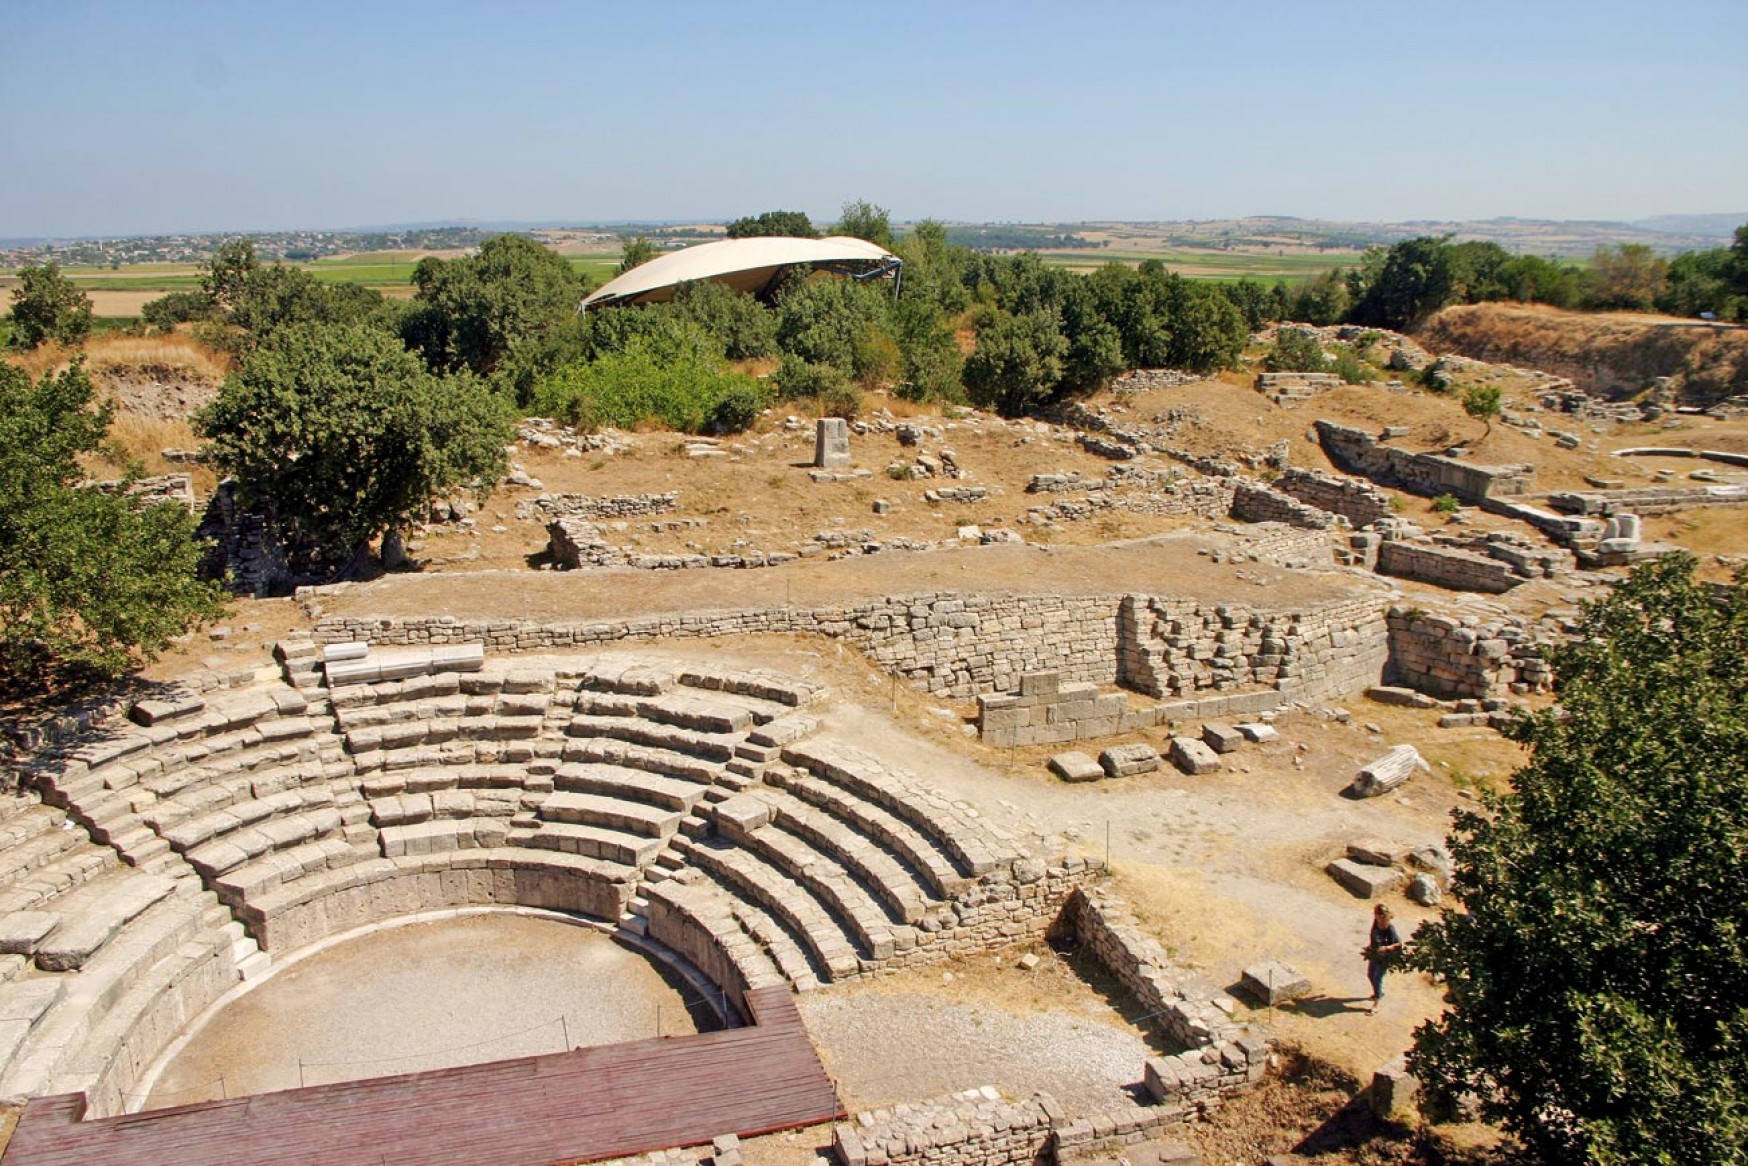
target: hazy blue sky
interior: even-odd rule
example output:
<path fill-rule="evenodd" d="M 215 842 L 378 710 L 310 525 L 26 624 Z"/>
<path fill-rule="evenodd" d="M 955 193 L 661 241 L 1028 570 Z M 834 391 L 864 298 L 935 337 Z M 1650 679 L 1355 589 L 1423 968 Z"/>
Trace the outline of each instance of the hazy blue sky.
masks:
<path fill-rule="evenodd" d="M 904 219 L 1033 220 L 1212 218 L 1256 214 L 1365 219 L 1532 217 L 1609 219 L 1748 209 L 1748 3 L 1476 2 L 1021 3 L 688 3 L 226 2 L 7 0 L 0 24 L 0 237 L 356 225 L 447 219 L 520 220 L 718 219 L 782 206 L 829 218 L 847 198 L 870 198 Z"/>

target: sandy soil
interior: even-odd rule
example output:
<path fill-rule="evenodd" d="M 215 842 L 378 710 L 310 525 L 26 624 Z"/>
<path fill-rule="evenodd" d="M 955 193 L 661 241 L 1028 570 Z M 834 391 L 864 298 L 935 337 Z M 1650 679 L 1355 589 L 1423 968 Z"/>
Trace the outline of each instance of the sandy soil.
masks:
<path fill-rule="evenodd" d="M 381 929 L 324 949 L 283 968 L 231 1001 L 175 1053 L 153 1087 L 146 1109 L 231 1096 L 560 1051 L 570 1048 L 655 1036 L 699 1031 L 673 981 L 640 954 L 618 945 L 603 933 L 547 918 L 492 912 Z"/>

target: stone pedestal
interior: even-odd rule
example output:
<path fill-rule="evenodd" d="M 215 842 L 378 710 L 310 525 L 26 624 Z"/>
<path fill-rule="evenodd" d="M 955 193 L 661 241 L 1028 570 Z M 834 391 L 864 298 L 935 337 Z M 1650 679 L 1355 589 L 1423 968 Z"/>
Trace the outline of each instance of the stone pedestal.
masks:
<path fill-rule="evenodd" d="M 815 468 L 845 468 L 851 465 L 848 424 L 843 418 L 822 418 L 816 422 L 816 444 L 814 462 Z"/>

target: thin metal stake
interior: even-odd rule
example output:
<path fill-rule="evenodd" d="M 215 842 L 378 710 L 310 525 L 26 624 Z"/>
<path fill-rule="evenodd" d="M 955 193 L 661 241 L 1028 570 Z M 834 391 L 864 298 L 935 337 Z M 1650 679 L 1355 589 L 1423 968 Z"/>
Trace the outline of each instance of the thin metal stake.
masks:
<path fill-rule="evenodd" d="M 570 1051 L 572 1047 L 568 1035 L 568 1019 L 564 1014 L 560 1014 L 561 1026 L 563 1032 L 564 1048 L 566 1051 Z"/>
<path fill-rule="evenodd" d="M 1111 830 L 1109 818 L 1105 824 L 1105 852 L 1104 873 L 1108 875 L 1111 869 Z"/>
<path fill-rule="evenodd" d="M 659 1038 L 662 1034 L 662 1004 L 658 1001 L 656 1009 L 656 1036 Z"/>
<path fill-rule="evenodd" d="M 298 1071 L 300 1088 L 305 1087 L 304 1064 L 300 1057 L 298 1063 Z"/>
<path fill-rule="evenodd" d="M 225 1077 L 221 1074 L 219 1078 L 219 1083 L 221 1087 L 221 1100 L 228 1100 L 228 1092 L 226 1084 Z"/>

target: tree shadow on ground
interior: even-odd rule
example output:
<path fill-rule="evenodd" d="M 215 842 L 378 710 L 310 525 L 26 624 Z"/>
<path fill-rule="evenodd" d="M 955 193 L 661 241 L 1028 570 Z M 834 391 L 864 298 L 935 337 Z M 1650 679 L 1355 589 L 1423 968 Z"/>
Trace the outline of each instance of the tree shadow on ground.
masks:
<path fill-rule="evenodd" d="M 1320 994 L 1282 1003 L 1276 1006 L 1279 1010 L 1307 1016 L 1317 1020 L 1340 1014 L 1368 1011 L 1372 1002 L 1369 996 L 1337 997 Z"/>

